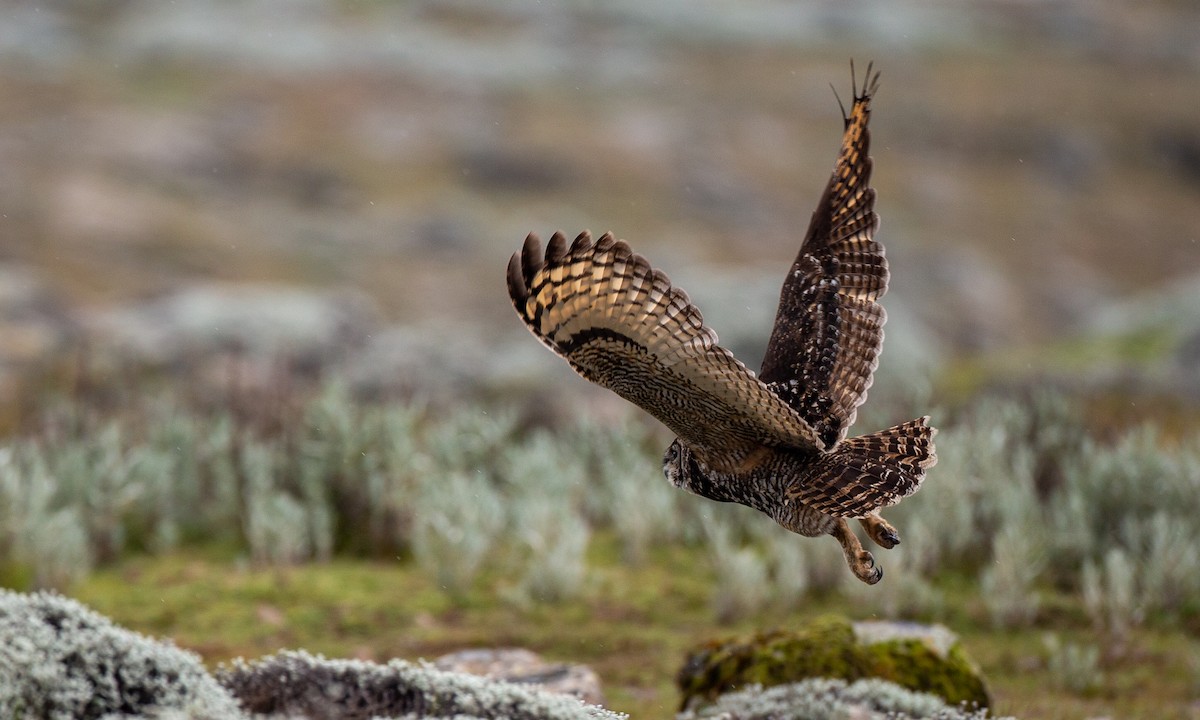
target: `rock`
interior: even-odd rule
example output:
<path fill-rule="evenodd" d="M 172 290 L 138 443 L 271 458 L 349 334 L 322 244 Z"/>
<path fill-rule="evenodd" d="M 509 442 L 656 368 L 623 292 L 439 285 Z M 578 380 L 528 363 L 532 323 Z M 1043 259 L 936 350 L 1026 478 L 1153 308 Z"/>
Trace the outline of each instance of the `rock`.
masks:
<path fill-rule="evenodd" d="M 933 695 L 911 691 L 884 680 L 868 679 L 848 683 L 844 680 L 814 678 L 803 681 L 767 688 L 755 686 L 740 691 L 723 694 L 712 704 L 679 713 L 674 720 L 702 720 L 706 718 L 725 720 L 813 720 L 817 718 L 844 718 L 848 720 L 887 720 L 899 717 L 915 720 L 919 718 L 935 718 L 939 720 L 987 720 L 992 717 L 987 710 L 969 710 L 950 706 Z"/>
<path fill-rule="evenodd" d="M 273 361 L 288 360 L 297 365 L 320 367 L 345 354 L 348 349 L 361 345 L 377 322 L 377 310 L 367 298 L 354 292 L 324 292 L 284 286 L 199 284 L 153 300 L 93 313 L 88 317 L 87 325 L 94 347 L 114 352 L 123 360 L 152 365 L 170 365 L 227 354 Z"/>
<path fill-rule="evenodd" d="M 479 718 L 515 720 L 625 720 L 625 716 L 581 702 L 576 698 L 518 685 L 396 660 L 383 665 L 364 661 L 327 659 L 300 651 L 286 651 L 251 663 L 237 661 L 215 673 L 218 680 L 251 714 L 314 720 L 367 720 L 371 718 Z"/>
<path fill-rule="evenodd" d="M 573 696 L 588 704 L 603 705 L 604 700 L 599 677 L 591 668 L 583 665 L 548 662 L 532 651 L 519 648 L 499 649 L 470 649 L 448 654 L 437 659 L 434 664 L 438 669 L 469 674 L 513 683 L 533 685 L 546 691 Z"/>
<path fill-rule="evenodd" d="M 775 686 L 813 678 L 835 678 L 851 682 L 869 677 L 886 680 L 907 689 L 936 695 L 952 706 L 965 703 L 987 709 L 991 702 L 982 676 L 963 650 L 954 634 L 941 625 L 927 626 L 911 623 L 853 623 L 839 616 L 821 618 L 801 629 L 760 634 L 751 638 L 710 641 L 690 652 L 677 680 L 685 710 L 713 702 L 719 695 L 752 685 Z"/>
<path fill-rule="evenodd" d="M 385 665 L 361 661 L 324 659 L 301 651 L 287 651 L 252 662 L 238 660 L 210 675 L 197 655 L 125 629 L 79 603 L 52 593 L 23 594 L 0 589 L 0 717 L 143 718 L 187 718 L 191 720 L 247 720 L 268 716 L 316 720 L 365 720 L 384 717 L 531 720 L 626 720 L 623 715 L 536 688 L 435 669 L 426 665 L 393 660 Z"/>
<path fill-rule="evenodd" d="M 856 641 L 867 646 L 896 641 L 916 640 L 921 642 L 943 659 L 948 657 L 952 649 L 958 641 L 957 635 L 941 624 L 928 625 L 916 622 L 898 621 L 861 621 L 852 623 Z"/>
<path fill-rule="evenodd" d="M 240 711 L 236 700 L 209 675 L 198 655 L 116 626 L 110 620 L 75 601 L 49 592 L 23 594 L 0 589 L 0 717 L 57 717 L 86 718 L 185 717 L 195 720 L 250 720 Z"/>

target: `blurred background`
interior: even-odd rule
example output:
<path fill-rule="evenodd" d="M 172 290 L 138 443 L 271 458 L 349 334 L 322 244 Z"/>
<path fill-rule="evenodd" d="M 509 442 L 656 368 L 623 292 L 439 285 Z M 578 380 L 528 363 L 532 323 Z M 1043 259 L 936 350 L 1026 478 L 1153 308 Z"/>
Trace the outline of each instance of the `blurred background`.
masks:
<path fill-rule="evenodd" d="M 292 647 L 362 659 L 433 657 L 465 647 L 515 645 L 596 667 L 615 709 L 670 718 L 679 700 L 671 681 L 692 644 L 722 632 L 796 626 L 821 612 L 946 622 L 987 672 L 999 710 L 1032 718 L 1193 717 L 1200 697 L 1200 434 L 1200 5 L 1182 0 L 841 1 L 226 0 L 6 1 L 0 29 L 0 587 L 63 589 L 127 627 L 172 638 L 210 663 Z M 531 337 L 511 309 L 502 275 L 527 232 L 613 231 L 688 291 L 728 348 L 758 367 L 782 282 L 833 166 L 843 126 L 836 95 L 850 101 L 852 57 L 861 77 L 870 59 L 883 73 L 871 123 L 880 232 L 893 272 L 882 363 L 855 433 L 933 414 L 940 460 L 924 490 L 891 513 L 905 544 L 879 556 L 888 576 L 873 588 L 853 581 L 833 541 L 799 539 L 750 510 L 688 498 L 658 479 L 666 431 L 613 395 L 586 383 Z"/>
<path fill-rule="evenodd" d="M 496 388 L 586 395 L 593 392 L 529 337 L 509 307 L 501 275 L 527 232 L 613 231 L 687 289 L 721 337 L 752 367 L 759 363 L 781 283 L 834 161 L 842 125 L 835 93 L 850 99 L 850 58 L 883 70 L 872 126 L 881 232 L 893 270 L 887 341 L 874 396 L 900 384 L 959 394 L 999 378 L 1032 373 L 1194 402 L 1200 386 L 1200 9 L 1188 2 L 985 1 L 977 2 L 625 2 L 262 0 L 242 2 L 14 2 L 7 3 L 0 43 L 0 379 L 8 406 L 63 357 L 171 369 L 230 352 L 307 371 L 336 365 L 367 391 L 394 388 L 455 395 Z"/>

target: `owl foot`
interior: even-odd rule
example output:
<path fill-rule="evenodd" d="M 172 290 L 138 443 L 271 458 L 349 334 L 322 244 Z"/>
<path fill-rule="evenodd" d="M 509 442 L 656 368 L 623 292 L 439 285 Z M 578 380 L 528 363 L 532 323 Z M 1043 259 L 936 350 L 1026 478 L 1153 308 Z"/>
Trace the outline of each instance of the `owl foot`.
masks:
<path fill-rule="evenodd" d="M 851 569 L 860 580 L 868 584 L 876 584 L 883 578 L 883 569 L 875 563 L 873 556 L 869 551 L 863 550 L 856 556 L 856 562 L 850 562 Z"/>
<path fill-rule="evenodd" d="M 883 569 L 876 565 L 873 555 L 863 548 L 858 538 L 850 528 L 845 519 L 839 518 L 830 534 L 842 545 L 843 551 L 850 569 L 858 579 L 868 584 L 874 584 L 879 582 L 883 575 Z"/>
<path fill-rule="evenodd" d="M 895 528 L 889 523 L 877 514 L 872 514 L 860 519 L 861 524 L 871 539 L 878 545 L 886 549 L 891 549 L 900 543 L 900 538 Z"/>

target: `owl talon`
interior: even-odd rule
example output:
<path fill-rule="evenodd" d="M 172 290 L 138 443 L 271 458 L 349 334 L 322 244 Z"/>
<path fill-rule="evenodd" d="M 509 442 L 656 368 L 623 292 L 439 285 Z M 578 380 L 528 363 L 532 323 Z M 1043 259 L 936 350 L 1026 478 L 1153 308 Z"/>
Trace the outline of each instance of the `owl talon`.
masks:
<path fill-rule="evenodd" d="M 872 554 L 863 548 L 855 533 L 851 530 L 845 519 L 838 519 L 830 534 L 842 545 L 844 555 L 850 569 L 858 579 L 868 584 L 874 584 L 879 582 L 883 575 L 882 568 L 878 567 Z"/>
<path fill-rule="evenodd" d="M 868 584 L 876 584 L 882 579 L 883 573 L 882 567 L 876 565 L 873 555 L 868 551 L 865 550 L 858 554 L 857 562 L 851 569 L 859 579 Z"/>
<path fill-rule="evenodd" d="M 872 540 L 885 549 L 891 549 L 900 543 L 899 535 L 893 530 L 886 530 L 881 532 L 876 536 L 872 536 Z"/>
<path fill-rule="evenodd" d="M 876 544 L 885 549 L 891 549 L 900 543 L 900 538 L 895 528 L 877 514 L 873 514 L 861 519 L 860 522 L 869 536 Z"/>

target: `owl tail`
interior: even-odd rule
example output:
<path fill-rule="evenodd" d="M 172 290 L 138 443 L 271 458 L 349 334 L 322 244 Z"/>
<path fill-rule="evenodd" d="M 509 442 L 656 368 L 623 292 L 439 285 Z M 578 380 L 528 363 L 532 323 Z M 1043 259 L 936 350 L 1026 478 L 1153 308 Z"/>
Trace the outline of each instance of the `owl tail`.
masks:
<path fill-rule="evenodd" d="M 863 517 L 881 508 L 893 505 L 919 489 L 929 468 L 936 464 L 937 459 L 933 439 L 937 432 L 925 416 L 879 432 L 843 440 L 832 451 L 819 456 L 791 494 L 800 501 L 825 513 L 840 517 Z"/>

